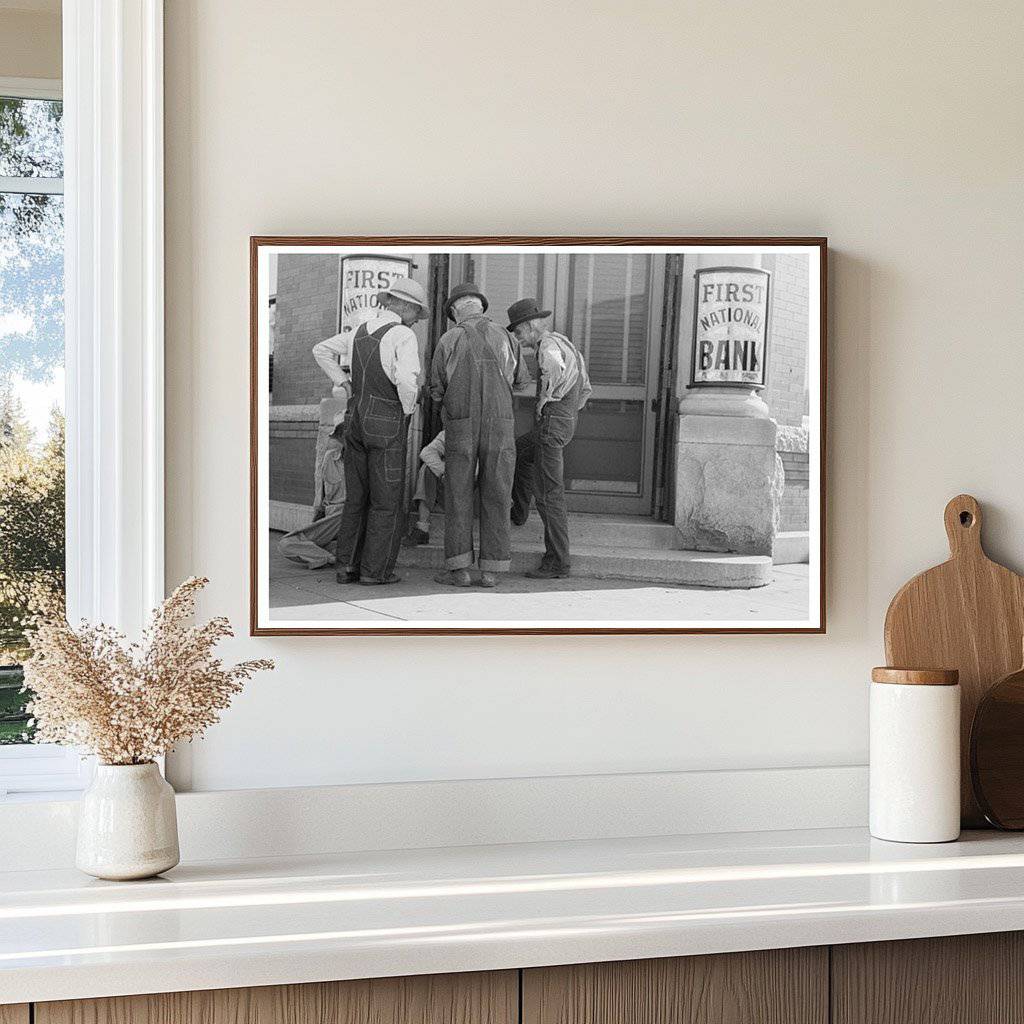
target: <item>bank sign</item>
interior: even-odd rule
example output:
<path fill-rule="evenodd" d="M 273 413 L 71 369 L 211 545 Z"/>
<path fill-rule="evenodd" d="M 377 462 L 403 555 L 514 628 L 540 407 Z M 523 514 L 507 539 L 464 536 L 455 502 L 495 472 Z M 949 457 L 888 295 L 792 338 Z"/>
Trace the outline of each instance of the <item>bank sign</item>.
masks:
<path fill-rule="evenodd" d="M 768 303 L 770 275 L 766 270 L 738 267 L 700 268 L 695 272 L 695 309 L 691 385 L 735 385 L 758 388 L 765 386 L 768 339 Z"/>
<path fill-rule="evenodd" d="M 410 261 L 401 258 L 379 257 L 362 257 L 348 256 L 342 260 L 339 330 L 343 335 L 353 335 L 360 324 L 378 315 L 379 307 L 379 293 L 386 290 L 395 278 L 409 276 Z"/>

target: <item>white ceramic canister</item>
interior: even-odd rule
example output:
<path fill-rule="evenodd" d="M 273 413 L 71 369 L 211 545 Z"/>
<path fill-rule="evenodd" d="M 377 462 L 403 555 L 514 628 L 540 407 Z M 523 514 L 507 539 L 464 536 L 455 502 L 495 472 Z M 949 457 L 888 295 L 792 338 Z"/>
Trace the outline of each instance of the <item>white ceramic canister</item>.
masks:
<path fill-rule="evenodd" d="M 960 836 L 960 687 L 956 670 L 875 668 L 870 689 L 870 833 L 877 839 L 911 843 L 948 842 Z"/>
<path fill-rule="evenodd" d="M 150 762 L 137 765 L 96 765 L 94 780 L 80 800 L 76 865 L 84 872 L 103 879 L 120 880 L 147 878 L 168 870 L 179 862 L 179 851 L 174 790 L 162 776 L 157 765 Z"/>

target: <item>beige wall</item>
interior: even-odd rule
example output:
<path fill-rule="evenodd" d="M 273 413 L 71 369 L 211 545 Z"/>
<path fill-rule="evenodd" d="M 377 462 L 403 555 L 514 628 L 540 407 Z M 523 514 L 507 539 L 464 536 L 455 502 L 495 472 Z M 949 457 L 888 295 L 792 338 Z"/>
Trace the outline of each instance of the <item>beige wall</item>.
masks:
<path fill-rule="evenodd" d="M 193 571 L 213 577 L 206 610 L 227 612 L 243 633 L 247 619 L 247 237 L 253 233 L 560 233 L 827 234 L 831 240 L 829 631 L 825 637 L 239 639 L 233 652 L 277 658 L 277 675 L 259 679 L 193 755 L 198 788 L 390 779 L 864 762 L 866 755 L 866 680 L 881 655 L 881 623 L 890 594 L 913 572 L 946 557 L 942 505 L 962 489 L 984 501 L 990 552 L 1024 570 L 1024 416 L 1020 415 L 1020 306 L 1024 226 L 1024 64 L 1019 59 L 1024 7 L 1010 0 L 986 5 L 912 2 L 632 3 L 339 3 L 334 0 L 167 0 L 168 572 L 172 583 Z"/>
<path fill-rule="evenodd" d="M 58 0 L 53 0 L 52 4 L 33 4 L 34 10 L 19 9 L 19 5 L 0 2 L 0 77 L 60 79 L 62 75 L 60 6 Z"/>

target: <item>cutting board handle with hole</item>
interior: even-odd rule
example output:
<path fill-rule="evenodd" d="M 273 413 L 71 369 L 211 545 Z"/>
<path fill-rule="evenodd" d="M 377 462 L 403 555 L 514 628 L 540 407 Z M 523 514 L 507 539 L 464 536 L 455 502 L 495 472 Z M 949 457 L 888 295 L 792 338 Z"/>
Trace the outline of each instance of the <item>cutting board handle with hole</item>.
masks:
<path fill-rule="evenodd" d="M 975 558 L 988 559 L 983 550 L 981 539 L 982 515 L 980 506 L 976 499 L 969 495 L 964 494 L 953 498 L 945 507 L 944 518 L 951 558 Z"/>
<path fill-rule="evenodd" d="M 963 827 L 984 827 L 986 823 L 972 793 L 969 766 L 970 729 L 978 703 L 991 685 L 1020 667 L 1022 641 L 1024 637 L 1024 578 L 988 558 L 982 544 L 983 509 L 972 495 L 960 494 L 948 502 L 943 515 L 951 558 L 919 574 L 906 583 L 893 598 L 886 615 L 884 636 L 887 665 L 897 668 L 911 668 L 923 665 L 959 670 L 962 694 L 961 725 L 961 810 Z"/>

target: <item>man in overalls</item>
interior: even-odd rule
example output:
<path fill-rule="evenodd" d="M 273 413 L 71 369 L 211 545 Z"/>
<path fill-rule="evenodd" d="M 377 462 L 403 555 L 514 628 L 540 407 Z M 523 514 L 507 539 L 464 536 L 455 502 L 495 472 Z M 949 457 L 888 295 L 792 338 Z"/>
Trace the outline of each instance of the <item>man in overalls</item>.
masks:
<path fill-rule="evenodd" d="M 555 579 L 568 576 L 570 572 L 568 517 L 564 485 L 564 450 L 574 436 L 579 412 L 589 399 L 592 389 L 584 360 L 577 348 L 566 336 L 545 328 L 545 322 L 552 312 L 539 309 L 535 299 L 525 297 L 508 308 L 509 327 L 524 348 L 536 348 L 538 369 L 537 400 L 534 429 L 516 440 L 517 457 L 511 516 L 513 524 L 522 525 L 528 519 L 531 497 L 535 502 L 544 527 L 545 553 L 538 567 L 525 575 L 535 579 Z"/>
<path fill-rule="evenodd" d="M 464 283 L 453 288 L 445 310 L 457 324 L 440 338 L 434 353 L 431 374 L 431 397 L 442 405 L 446 443 L 445 480 L 445 570 L 435 581 L 460 588 L 473 585 L 468 569 L 473 562 L 474 489 L 478 491 L 480 508 L 479 583 L 490 588 L 497 584 L 495 573 L 508 572 L 511 561 L 509 509 L 515 466 L 515 447 L 512 391 L 529 383 L 529 374 L 516 339 L 486 316 L 487 299 L 473 283 Z"/>
<path fill-rule="evenodd" d="M 394 570 L 405 526 L 403 501 L 408 423 L 417 403 L 420 368 L 418 344 L 411 326 L 427 314 L 427 299 L 422 285 L 409 278 L 396 278 L 379 298 L 382 307 L 378 316 L 360 325 L 352 341 L 350 374 L 339 366 L 332 378 L 348 398 L 345 463 L 346 499 L 336 547 L 338 583 L 389 584 L 400 580 Z"/>

